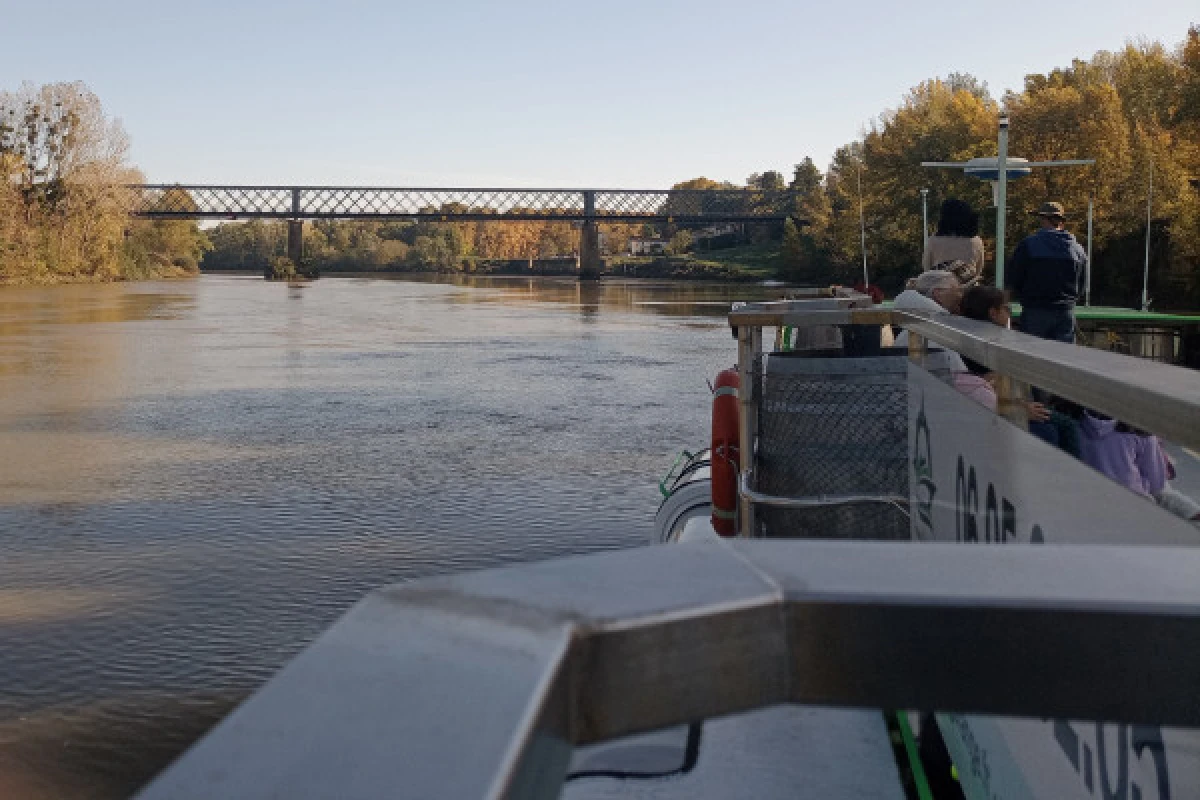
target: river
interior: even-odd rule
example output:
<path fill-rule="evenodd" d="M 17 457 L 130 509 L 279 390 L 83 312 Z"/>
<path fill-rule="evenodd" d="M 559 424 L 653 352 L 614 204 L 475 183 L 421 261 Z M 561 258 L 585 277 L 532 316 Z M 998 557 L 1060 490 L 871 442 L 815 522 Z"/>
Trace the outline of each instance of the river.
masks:
<path fill-rule="evenodd" d="M 297 289 L 248 276 L 206 276 L 192 281 L 0 290 L 0 554 L 0 797 L 116 798 L 128 795 L 371 588 L 419 576 L 645 543 L 659 495 L 655 484 L 678 450 L 703 446 L 708 431 L 709 379 L 736 359 L 736 346 L 722 315 L 730 300 L 778 297 L 776 288 L 613 280 L 590 285 L 564 279 L 330 278 Z"/>

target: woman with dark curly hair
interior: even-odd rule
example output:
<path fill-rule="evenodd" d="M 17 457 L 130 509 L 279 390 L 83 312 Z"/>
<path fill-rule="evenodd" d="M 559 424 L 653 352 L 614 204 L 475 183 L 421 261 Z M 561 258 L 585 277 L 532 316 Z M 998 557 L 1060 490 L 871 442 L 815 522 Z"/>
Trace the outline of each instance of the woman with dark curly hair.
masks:
<path fill-rule="evenodd" d="M 980 280 L 984 266 L 984 249 L 982 240 L 979 235 L 979 217 L 966 202 L 953 198 L 948 198 L 941 205 L 937 233 L 927 240 L 922 260 L 922 269 L 927 270 L 946 269 L 952 266 L 956 268 L 956 275 L 964 286 L 972 285 Z"/>

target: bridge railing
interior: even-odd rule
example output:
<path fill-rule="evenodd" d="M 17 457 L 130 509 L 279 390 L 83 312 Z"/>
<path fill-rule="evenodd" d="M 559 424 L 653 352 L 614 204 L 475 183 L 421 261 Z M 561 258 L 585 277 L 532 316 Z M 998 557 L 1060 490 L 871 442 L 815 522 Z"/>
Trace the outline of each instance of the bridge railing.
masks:
<path fill-rule="evenodd" d="M 730 190 L 516 189 L 469 189 L 293 186 L 145 185 L 131 185 L 133 213 L 152 218 L 253 218 L 310 219 L 362 217 L 369 218 L 417 218 L 447 220 L 542 220 L 627 222 L 669 220 L 681 222 L 734 221 L 776 221 L 795 215 L 795 193 L 790 191 Z"/>

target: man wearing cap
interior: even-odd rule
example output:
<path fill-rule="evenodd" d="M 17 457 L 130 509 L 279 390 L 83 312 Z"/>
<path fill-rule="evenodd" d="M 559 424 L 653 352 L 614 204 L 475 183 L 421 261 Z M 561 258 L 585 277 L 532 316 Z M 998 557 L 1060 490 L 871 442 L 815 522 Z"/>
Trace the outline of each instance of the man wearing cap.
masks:
<path fill-rule="evenodd" d="M 1086 253 L 1072 235 L 1065 230 L 1065 212 L 1061 203 L 1046 202 L 1034 214 L 1040 218 L 1041 228 L 1018 245 L 1009 263 L 1006 285 L 1022 305 L 1020 328 L 1027 333 L 1044 338 L 1074 343 L 1075 328 L 1074 307 L 1081 292 L 1086 266 Z"/>

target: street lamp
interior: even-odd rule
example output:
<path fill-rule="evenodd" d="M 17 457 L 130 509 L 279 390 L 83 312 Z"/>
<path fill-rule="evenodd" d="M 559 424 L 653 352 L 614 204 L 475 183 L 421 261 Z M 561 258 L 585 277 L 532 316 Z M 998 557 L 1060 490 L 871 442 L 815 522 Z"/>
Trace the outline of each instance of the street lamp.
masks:
<path fill-rule="evenodd" d="M 923 237 L 923 246 L 927 246 L 928 237 L 929 237 L 928 229 L 927 206 L 927 200 L 929 192 L 929 188 L 922 188 L 920 191 L 922 203 Z"/>

